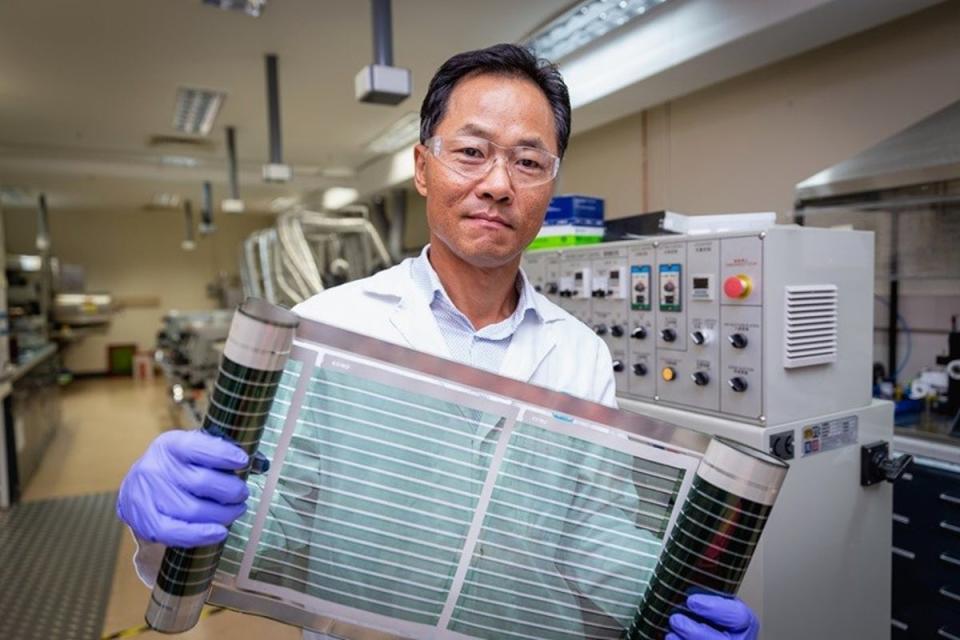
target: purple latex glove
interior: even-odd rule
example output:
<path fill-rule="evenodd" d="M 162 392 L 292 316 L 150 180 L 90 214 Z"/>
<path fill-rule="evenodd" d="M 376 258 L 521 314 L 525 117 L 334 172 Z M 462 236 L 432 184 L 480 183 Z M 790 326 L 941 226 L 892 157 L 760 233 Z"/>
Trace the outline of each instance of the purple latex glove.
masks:
<path fill-rule="evenodd" d="M 759 623 L 755 615 L 749 607 L 739 599 L 703 594 L 695 594 L 688 597 L 686 604 L 691 611 L 710 623 L 706 624 L 697 622 L 682 614 L 675 614 L 670 617 L 670 631 L 665 640 L 757 640 L 759 633 Z"/>
<path fill-rule="evenodd" d="M 139 538 L 172 546 L 191 548 L 220 542 L 226 538 L 228 526 L 245 512 L 245 502 L 249 495 L 245 482 L 232 472 L 248 465 L 248 456 L 236 445 L 200 431 L 175 430 L 161 434 L 151 444 L 143 456 L 135 462 L 121 484 L 117 504 L 117 514 Z"/>

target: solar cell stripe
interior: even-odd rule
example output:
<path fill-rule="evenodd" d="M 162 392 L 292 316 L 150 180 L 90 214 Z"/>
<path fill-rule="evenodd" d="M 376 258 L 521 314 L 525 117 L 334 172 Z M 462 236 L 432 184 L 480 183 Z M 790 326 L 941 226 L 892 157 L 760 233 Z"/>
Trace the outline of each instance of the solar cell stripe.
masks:
<path fill-rule="evenodd" d="M 590 473 L 600 479 L 605 479 L 615 483 L 622 483 L 625 477 L 631 477 L 635 488 L 644 489 L 669 496 L 673 496 L 677 491 L 680 478 L 665 480 L 658 475 L 645 474 L 631 469 L 624 465 L 620 465 L 612 461 L 607 460 L 602 466 L 606 467 L 619 468 L 623 471 L 621 475 L 606 472 L 596 467 L 590 467 Z M 549 456 L 541 452 L 529 449 L 524 449 L 513 443 L 507 459 L 511 464 L 536 467 L 535 465 L 525 465 L 514 458 L 521 452 L 527 458 L 535 457 L 547 461 L 558 459 L 566 459 L 570 456 L 560 455 Z M 641 483 L 637 476 L 656 482 L 668 483 L 671 487 L 667 488 Z M 599 461 L 604 459 L 598 457 Z"/>
<path fill-rule="evenodd" d="M 581 523 L 577 528 L 578 532 L 588 529 L 608 535 L 620 536 L 630 542 L 634 542 L 658 548 L 657 557 L 659 554 L 660 540 L 639 535 L 632 536 L 621 531 L 614 531 L 587 523 Z M 589 542 L 593 539 L 583 535 L 576 535 L 563 531 L 563 527 L 559 529 L 544 526 L 542 519 L 539 524 L 542 530 L 552 533 L 561 534 L 569 538 Z M 528 526 L 527 522 L 499 514 L 488 510 L 486 517 L 488 521 L 492 519 L 503 520 L 519 526 Z M 547 515 L 540 512 L 499 502 L 495 504 L 506 505 L 512 511 L 521 511 L 531 514 L 535 514 L 543 518 L 548 518 L 566 523 L 562 518 Z M 634 551 L 634 547 L 625 546 L 612 543 L 606 539 L 603 545 L 615 549 L 621 549 L 625 551 Z M 490 504 L 494 503 L 491 499 Z"/>
<path fill-rule="evenodd" d="M 411 522 L 385 516 L 379 513 L 369 512 L 356 509 L 330 502 L 290 495 L 289 499 L 298 501 L 307 502 L 320 506 L 326 506 L 342 511 L 364 516 L 374 520 L 384 521 L 422 531 L 434 535 L 457 538 L 462 537 L 451 533 L 436 530 L 434 527 L 415 524 Z M 343 524 L 342 521 L 308 512 L 301 511 L 285 505 L 280 507 L 306 517 L 316 520 L 335 522 Z M 287 496 L 282 490 L 278 490 L 278 495 Z M 437 548 L 450 549 L 436 544 Z M 426 544 L 420 539 L 415 539 L 421 544 Z M 459 521 L 451 520 L 458 524 L 466 524 Z M 359 525 L 351 524 L 351 525 L 360 529 Z M 382 530 L 370 528 L 380 532 Z"/>
<path fill-rule="evenodd" d="M 321 516 L 311 516 L 310 520 L 319 520 L 332 523 L 338 526 L 376 534 L 394 541 L 408 542 L 418 546 L 431 547 L 440 551 L 455 554 L 460 553 L 460 547 L 446 547 L 421 540 L 423 539 L 385 533 L 372 527 L 367 527 L 351 524 L 345 524 L 332 518 L 325 518 Z M 299 529 L 304 529 L 309 533 L 316 531 L 296 521 L 275 517 L 274 522 Z M 339 535 L 324 530 L 322 534 L 324 538 L 333 538 L 355 542 L 356 538 Z M 407 553 L 416 557 L 433 561 L 430 557 L 407 552 L 397 551 L 397 553 Z M 315 546 L 312 542 L 291 537 L 289 540 Z M 368 543 L 364 543 L 368 546 L 376 548 L 393 549 L 389 547 Z M 278 513 L 282 510 L 290 510 L 278 505 L 273 512 Z"/>
<path fill-rule="evenodd" d="M 569 510 L 578 512 L 596 517 L 601 517 L 620 521 L 620 519 L 605 513 L 599 513 L 578 507 L 568 506 L 561 502 L 544 498 L 538 498 L 538 502 L 550 504 L 557 506 L 569 508 Z M 536 496 L 504 487 L 498 486 L 495 491 L 519 496 L 527 498 L 537 498 Z M 654 518 L 661 519 L 657 514 L 646 514 L 643 512 L 638 512 L 645 515 L 653 515 Z"/>
<path fill-rule="evenodd" d="M 483 557 L 478 560 L 486 564 L 492 563 L 509 567 L 506 573 L 500 573 L 483 569 L 478 566 L 471 566 L 470 571 L 501 578 L 506 582 L 526 583 L 541 588 L 545 588 L 542 582 L 535 582 L 517 577 L 520 571 L 546 577 L 556 576 L 555 571 L 533 567 L 524 567 L 520 570 L 516 564 L 505 560 L 492 557 Z M 580 578 L 577 584 L 625 594 L 629 597 L 636 598 L 637 594 L 606 583 Z M 565 593 L 569 596 L 569 588 Z"/>
<path fill-rule="evenodd" d="M 323 386 L 328 388 L 339 389 L 381 400 L 406 407 L 421 412 L 431 413 L 440 416 L 469 424 L 475 421 L 466 417 L 461 414 L 442 411 L 423 405 L 392 397 L 371 392 L 358 388 L 336 383 L 325 379 Z M 308 390 L 306 396 L 329 400 L 346 402 L 344 399 Z"/>
<path fill-rule="evenodd" d="M 265 569 L 258 569 L 258 575 L 271 575 L 284 581 L 293 581 L 301 583 L 310 590 L 331 593 L 344 597 L 342 601 L 351 604 L 358 600 L 391 608 L 411 614 L 422 616 L 435 623 L 438 616 L 431 610 L 418 609 L 413 607 L 400 605 L 391 600 L 374 598 L 351 591 L 333 588 L 326 584 L 321 585 L 304 580 L 288 574 L 281 574 Z M 325 576 L 325 580 L 341 582 L 350 584 L 352 581 Z M 389 590 L 369 589 L 373 591 L 381 591 L 392 596 L 399 596 L 403 594 L 393 594 Z M 299 568 L 294 565 L 280 561 L 275 561 L 279 564 Z M 367 584 L 359 584 L 364 587 L 369 588 Z M 411 599 L 409 596 L 402 596 Z"/>
<path fill-rule="evenodd" d="M 372 451 L 348 446 L 342 443 L 334 442 L 324 442 L 324 448 L 343 450 L 364 457 L 369 457 L 381 461 L 399 465 L 403 467 L 409 467 L 418 471 L 442 476 L 453 481 L 481 486 L 483 481 L 469 478 L 426 465 L 415 463 L 395 457 L 385 456 Z M 323 456 L 311 452 L 303 451 L 304 456 L 321 460 Z"/>
<path fill-rule="evenodd" d="M 520 429 L 540 430 L 540 428 L 526 423 L 520 423 L 514 433 L 514 443 L 511 445 L 521 449 L 522 439 L 528 439 L 588 458 L 596 460 L 606 466 L 615 467 L 631 473 L 635 470 L 633 466 L 618 462 L 581 449 L 539 438 Z M 682 470 L 676 470 L 673 474 L 651 471 L 642 471 L 644 475 L 670 482 L 677 482 L 682 474 Z M 572 437 L 566 435 L 567 439 L 582 443 L 590 447 L 597 448 L 595 444 Z M 657 469 L 666 469 L 665 465 L 656 465 Z M 621 458 L 630 456 L 617 452 Z M 533 450 L 528 447 L 524 447 L 525 450 Z"/>
<path fill-rule="evenodd" d="M 520 595 L 527 600 L 534 600 L 545 603 L 551 607 L 556 606 L 560 601 L 537 596 L 526 594 L 485 583 L 477 582 L 473 580 L 467 579 L 464 584 L 471 586 L 487 591 L 492 591 L 505 594 L 509 600 L 490 601 L 500 603 L 510 603 Z M 631 610 L 635 608 L 635 603 L 619 602 L 607 600 L 602 601 L 615 606 L 615 607 L 624 608 Z M 560 606 L 576 610 L 579 615 L 581 611 L 580 606 L 570 605 L 564 605 L 560 602 Z M 565 591 L 561 594 L 565 597 L 570 594 Z M 470 596 L 469 599 L 482 599 L 475 596 Z M 595 598 L 590 599 L 596 602 Z"/>
<path fill-rule="evenodd" d="M 370 427 L 378 430 L 392 433 L 413 439 L 422 441 L 426 444 L 436 444 L 436 440 L 428 436 L 422 436 L 408 431 L 395 429 L 376 423 L 341 414 L 304 406 L 301 411 L 321 414 Z M 351 436 L 351 431 L 341 431 L 327 424 L 315 422 L 301 418 L 299 424 L 328 430 L 335 433 L 340 433 Z M 483 457 L 489 457 L 488 454 L 479 453 L 473 448 L 445 443 L 448 448 L 473 454 Z"/>
<path fill-rule="evenodd" d="M 376 580 L 374 584 L 380 584 L 384 581 L 395 582 L 405 586 L 414 586 L 418 588 L 445 594 L 447 590 L 430 586 L 407 577 L 398 577 L 389 573 L 380 572 L 357 568 L 355 565 L 327 560 L 319 560 L 311 555 L 293 551 L 285 547 L 279 547 L 261 541 L 260 547 L 284 552 L 284 555 L 311 561 L 311 568 L 305 571 L 324 577 L 336 575 L 329 572 L 318 570 L 318 566 L 334 567 L 348 569 L 353 573 L 358 573 L 373 576 Z M 433 578 L 449 579 L 449 573 L 432 573 L 413 568 L 402 563 L 379 560 L 379 564 L 396 568 L 402 571 L 414 573 Z M 345 556 L 351 556 L 366 560 L 371 558 L 345 551 L 339 548 L 315 544 L 310 544 L 310 549 L 314 548 L 335 551 Z M 414 599 L 420 599 L 431 603 L 436 601 L 423 598 L 416 598 L 409 596 Z M 367 587 L 373 584 L 368 582 L 356 583 Z M 274 562 L 279 560 L 270 556 L 269 561 Z M 395 591 L 399 595 L 407 595 L 402 591 Z M 443 595 L 438 602 L 443 602 Z M 298 542 L 303 541 L 293 539 Z"/>
<path fill-rule="evenodd" d="M 386 449 L 398 449 L 408 453 L 431 458 L 443 462 L 453 462 L 457 465 L 480 471 L 485 470 L 486 466 L 446 457 L 423 450 L 394 443 L 386 444 L 376 438 L 365 436 L 351 432 L 304 421 L 300 421 L 298 425 L 306 425 L 314 427 L 322 427 L 329 432 L 378 445 Z M 308 436 L 301 433 L 294 433 L 292 438 L 326 446 L 326 442 L 322 439 Z M 488 457 L 485 453 L 477 456 Z M 399 461 L 400 458 L 393 458 Z"/>
<path fill-rule="evenodd" d="M 444 521 L 460 526 L 465 526 L 467 523 L 463 520 L 448 517 L 434 513 L 429 513 L 432 519 Z M 363 496 L 362 500 L 388 507 L 396 507 L 395 503 L 392 503 L 388 501 L 367 496 Z M 312 484 L 290 477 L 285 477 L 284 482 L 299 484 L 317 489 L 322 488 L 317 485 Z M 317 504 L 328 506 L 341 506 L 337 503 L 326 502 L 318 500 Z M 376 515 L 371 513 L 371 516 Z"/>
<path fill-rule="evenodd" d="M 605 500 L 602 498 L 590 496 L 583 496 L 581 492 L 559 487 L 545 483 L 532 480 L 528 477 L 520 476 L 501 470 L 500 477 L 511 479 L 523 484 L 530 485 L 549 491 L 560 493 L 599 503 L 603 505 L 609 504 L 610 500 Z M 665 522 L 669 520 L 669 511 L 662 509 L 658 512 L 654 511 L 638 511 L 640 514 L 663 519 Z M 593 484 L 581 483 L 581 485 L 586 484 L 590 490 L 596 490 L 607 491 L 605 486 Z M 542 499 L 543 493 L 531 493 L 527 495 L 538 497 Z M 613 492 L 615 495 L 630 496 L 630 494 L 623 492 Z"/>

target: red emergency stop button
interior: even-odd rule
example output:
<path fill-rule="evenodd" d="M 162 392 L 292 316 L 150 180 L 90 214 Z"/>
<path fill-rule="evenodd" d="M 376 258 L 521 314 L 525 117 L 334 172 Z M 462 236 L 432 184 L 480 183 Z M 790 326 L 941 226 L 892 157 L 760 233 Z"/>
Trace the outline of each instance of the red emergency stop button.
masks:
<path fill-rule="evenodd" d="M 723 285 L 723 289 L 726 296 L 736 299 L 743 299 L 750 295 L 752 288 L 752 280 L 748 275 L 742 274 L 737 274 L 726 278 Z"/>

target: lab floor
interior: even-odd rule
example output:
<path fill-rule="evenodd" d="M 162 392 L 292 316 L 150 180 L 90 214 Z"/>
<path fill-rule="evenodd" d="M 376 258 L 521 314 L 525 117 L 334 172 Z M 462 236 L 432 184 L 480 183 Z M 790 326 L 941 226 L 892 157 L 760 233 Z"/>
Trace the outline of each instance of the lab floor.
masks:
<path fill-rule="evenodd" d="M 117 490 L 125 472 L 153 438 L 168 427 L 166 392 L 163 382 L 139 383 L 126 379 L 93 379 L 74 382 L 62 391 L 62 427 L 48 450 L 38 471 L 24 491 L 23 501 L 31 501 Z M 136 545 L 126 531 L 121 540 L 102 636 L 141 626 L 149 592 L 136 576 L 131 560 Z M 299 630 L 268 620 L 227 611 L 202 619 L 194 629 L 177 637 L 186 640 L 211 640 L 217 638 L 236 640 L 293 640 L 300 637 Z M 171 636 L 148 631 L 130 637 L 147 640 Z"/>

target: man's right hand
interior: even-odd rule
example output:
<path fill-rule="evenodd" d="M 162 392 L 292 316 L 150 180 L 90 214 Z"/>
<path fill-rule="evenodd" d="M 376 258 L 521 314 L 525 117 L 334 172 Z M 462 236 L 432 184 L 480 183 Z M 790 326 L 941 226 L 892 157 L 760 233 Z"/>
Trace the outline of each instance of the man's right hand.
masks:
<path fill-rule="evenodd" d="M 153 441 L 143 456 L 135 462 L 121 484 L 117 504 L 117 515 L 131 527 L 138 538 L 171 546 L 190 548 L 217 543 L 226 538 L 228 526 L 245 512 L 245 502 L 249 495 L 246 483 L 232 471 L 246 467 L 249 457 L 238 446 L 200 431 L 175 430 L 163 433 Z"/>

